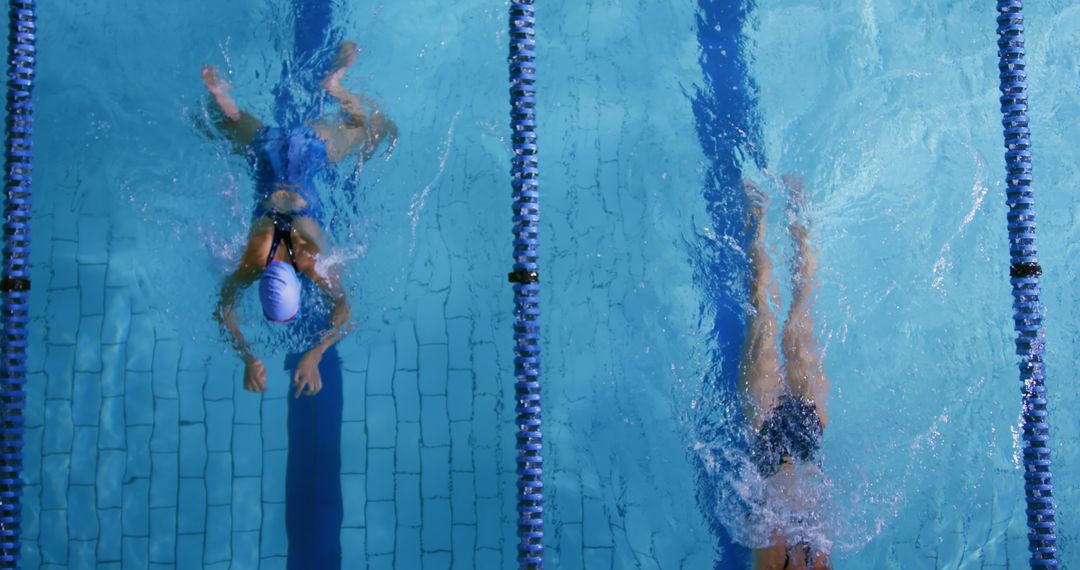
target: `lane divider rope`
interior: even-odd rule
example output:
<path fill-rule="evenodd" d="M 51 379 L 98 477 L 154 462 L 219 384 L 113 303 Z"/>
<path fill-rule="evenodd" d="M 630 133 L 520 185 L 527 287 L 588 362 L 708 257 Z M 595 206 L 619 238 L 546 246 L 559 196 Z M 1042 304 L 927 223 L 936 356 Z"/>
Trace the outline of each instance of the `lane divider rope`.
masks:
<path fill-rule="evenodd" d="M 27 333 L 30 286 L 30 238 L 33 112 L 32 93 L 34 85 L 36 56 L 35 0 L 10 0 L 9 5 L 8 78 L 6 135 L 3 269 L 0 284 L 4 332 L 2 341 L 3 359 L 0 363 L 0 568 L 17 568 L 21 557 L 21 523 L 23 484 L 22 480 L 25 400 Z"/>
<path fill-rule="evenodd" d="M 1056 568 L 1055 506 L 1051 472 L 1051 454 L 1044 365 L 1045 335 L 1039 286 L 1042 270 L 1038 263 L 1031 163 L 1031 143 L 1028 116 L 1024 29 L 1021 0 L 997 0 L 997 12 L 1001 106 L 1005 151 L 1007 205 L 1011 263 L 1010 269 L 1016 337 L 1016 354 L 1020 356 L 1019 365 L 1023 406 L 1022 429 L 1024 444 L 1023 459 L 1030 562 L 1031 568 Z"/>
<path fill-rule="evenodd" d="M 538 256 L 539 197 L 535 105 L 535 20 L 533 0 L 517 0 L 510 3 L 510 45 L 509 62 L 512 140 L 513 239 L 514 263 L 509 278 L 514 290 L 515 391 L 516 395 L 517 498 L 518 568 L 531 569 L 543 568 L 543 514 L 544 510 L 540 383 L 540 318 Z"/>

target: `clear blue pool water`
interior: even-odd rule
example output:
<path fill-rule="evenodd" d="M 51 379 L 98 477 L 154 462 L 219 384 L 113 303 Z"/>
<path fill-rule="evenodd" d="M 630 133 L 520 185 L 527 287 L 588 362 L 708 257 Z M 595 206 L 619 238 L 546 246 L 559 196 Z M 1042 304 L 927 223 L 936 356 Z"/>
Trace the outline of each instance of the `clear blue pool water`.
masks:
<path fill-rule="evenodd" d="M 713 322 L 743 284 L 736 229 L 716 225 L 704 192 L 720 155 L 747 157 L 738 174 L 759 182 L 772 199 L 773 256 L 784 282 L 783 192 L 771 179 L 789 171 L 807 179 L 821 268 L 815 316 L 832 386 L 825 446 L 827 529 L 837 568 L 1023 568 L 1027 556 L 1016 430 L 1020 410 L 1009 306 L 993 6 L 984 2 L 759 2 L 750 7 L 738 47 L 757 131 L 720 150 L 703 148 L 695 106 L 715 88 L 702 72 L 699 32 L 726 24 L 710 20 L 716 6 L 591 0 L 543 3 L 539 11 L 544 280 L 547 557 L 552 568 L 722 568 L 743 556 L 749 538 L 740 507 L 757 484 L 727 467 L 738 454 L 706 426 L 731 427 L 733 401 L 719 383 L 734 363 L 717 357 Z M 75 0 L 41 5 L 30 398 L 27 411 L 25 561 L 26 568 L 284 568 L 290 555 L 286 527 L 287 402 L 283 352 L 297 349 L 296 335 L 259 324 L 253 298 L 243 308 L 270 370 L 271 392 L 262 397 L 242 392 L 242 369 L 210 319 L 218 286 L 238 254 L 248 227 L 251 183 L 245 164 L 197 129 L 205 101 L 198 68 L 212 62 L 227 72 L 244 107 L 273 116 L 275 87 L 292 50 L 292 2 L 162 3 Z M 341 187 L 323 189 L 335 209 L 332 260 L 345 269 L 358 326 L 341 344 L 340 543 L 343 568 L 501 568 L 515 561 L 511 319 L 505 5 L 416 2 L 350 2 L 336 7 L 334 29 L 366 50 L 346 82 L 379 98 L 402 130 L 394 156 L 343 170 Z M 1078 364 L 1074 259 L 1080 230 L 1071 194 L 1080 115 L 1080 10 L 1062 1 L 1027 6 L 1031 98 L 1062 561 L 1076 565 L 1080 431 L 1071 413 L 1080 403 L 1072 372 Z"/>

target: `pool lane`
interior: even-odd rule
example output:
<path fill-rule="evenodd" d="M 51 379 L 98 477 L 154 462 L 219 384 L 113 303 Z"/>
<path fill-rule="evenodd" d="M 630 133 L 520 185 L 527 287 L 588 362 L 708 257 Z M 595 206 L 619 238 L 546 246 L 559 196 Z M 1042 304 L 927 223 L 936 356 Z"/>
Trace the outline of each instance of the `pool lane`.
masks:
<path fill-rule="evenodd" d="M 341 443 L 343 407 L 342 362 L 335 345 L 326 352 L 318 366 L 324 389 L 316 396 L 296 398 L 289 395 L 288 427 L 289 441 L 286 477 L 286 529 L 289 540 L 288 568 L 340 568 L 342 555 L 340 537 L 343 514 L 341 480 Z M 286 357 L 286 368 L 290 377 L 304 354 L 298 353 Z"/>
<path fill-rule="evenodd" d="M 343 515 L 341 480 L 341 443 L 343 407 L 342 362 L 335 345 L 326 352 L 318 366 L 324 389 L 315 397 L 289 398 L 288 417 L 288 455 L 286 473 L 286 530 L 289 541 L 287 567 L 291 569 L 318 568 L 328 570 L 341 567 L 341 547 L 340 538 Z M 319 111 L 311 105 L 304 107 L 294 94 L 296 87 L 313 94 L 319 88 L 317 75 L 328 67 L 340 35 L 330 26 L 333 13 L 331 2 L 324 0 L 294 0 L 294 46 L 292 61 L 283 66 L 281 79 L 275 90 L 275 117 L 279 125 L 294 126 L 313 118 Z M 309 340 L 316 343 L 317 330 L 324 330 L 329 321 L 323 314 L 308 322 L 315 325 Z M 285 367 L 291 377 L 303 353 L 294 353 L 285 358 Z"/>
<path fill-rule="evenodd" d="M 705 156 L 709 157 L 702 193 L 716 235 L 734 236 L 744 251 L 747 240 L 744 223 L 747 205 L 741 186 L 743 164 L 747 162 L 761 167 L 765 159 L 754 149 L 761 148 L 759 118 L 756 113 L 756 87 L 748 72 L 748 56 L 743 39 L 748 14 L 754 9 L 754 0 L 699 0 L 696 26 L 704 84 L 693 97 L 692 104 L 698 136 Z M 730 287 L 723 275 L 744 275 L 748 272 L 747 259 L 737 248 L 725 248 L 708 257 L 713 263 L 697 269 L 707 274 L 702 281 L 712 286 L 704 293 L 712 298 L 715 313 L 710 338 L 716 342 L 711 350 L 714 361 L 712 379 L 723 393 L 733 393 L 737 388 L 738 363 L 745 334 L 744 290 Z M 720 556 L 715 562 L 715 568 L 749 568 L 750 554 L 747 548 L 734 542 L 720 520 L 719 499 L 724 481 L 699 458 L 697 467 L 699 487 L 697 491 L 699 504 L 717 539 Z M 731 427 L 740 418 L 712 418 L 708 420 L 728 425 L 698 426 L 703 433 L 729 434 L 727 445 L 738 445 L 737 438 L 730 437 Z"/>

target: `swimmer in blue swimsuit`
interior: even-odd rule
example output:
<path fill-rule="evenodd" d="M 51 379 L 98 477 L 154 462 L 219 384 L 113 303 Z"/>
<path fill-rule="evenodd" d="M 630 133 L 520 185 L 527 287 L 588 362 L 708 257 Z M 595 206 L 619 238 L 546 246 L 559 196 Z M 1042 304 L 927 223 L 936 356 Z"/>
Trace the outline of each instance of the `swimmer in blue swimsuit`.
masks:
<path fill-rule="evenodd" d="M 309 278 L 332 302 L 331 326 L 320 335 L 320 341 L 308 350 L 297 365 L 293 380 L 297 396 L 317 394 L 323 387 L 317 366 L 326 350 L 348 333 L 350 310 L 346 294 L 335 269 L 316 271 L 316 263 L 322 250 L 324 214 L 315 181 L 338 162 L 353 154 L 364 162 L 372 157 L 385 139 L 389 153 L 396 141 L 397 128 L 372 99 L 349 92 L 341 82 L 347 68 L 354 63 L 360 51 L 354 42 L 343 42 L 331 71 L 321 85 L 341 105 L 340 117 L 332 121 L 322 120 L 294 129 L 267 126 L 250 114 L 241 110 L 229 93 L 231 87 L 210 65 L 203 68 L 202 77 L 221 114 L 217 127 L 244 152 L 252 167 L 256 184 L 255 210 L 247 245 L 236 270 L 224 281 L 216 317 L 229 332 L 233 345 L 245 363 L 244 386 L 247 391 L 266 392 L 266 366 L 256 358 L 238 326 L 235 306 L 242 291 L 257 280 L 264 314 L 272 323 L 292 322 L 301 309 L 301 276 Z"/>
<path fill-rule="evenodd" d="M 752 273 L 750 287 L 752 311 L 740 366 L 740 386 L 745 398 L 747 415 L 753 429 L 750 459 L 762 477 L 782 489 L 796 487 L 788 483 L 807 471 L 795 469 L 799 464 L 817 470 L 823 431 L 829 419 L 824 405 L 829 387 L 813 331 L 811 312 L 817 260 L 810 245 L 805 208 L 804 182 L 786 175 L 782 180 L 788 192 L 788 229 L 795 246 L 793 268 L 793 299 L 780 341 L 783 364 L 777 346 L 779 324 L 771 306 L 779 306 L 771 265 L 765 242 L 765 195 L 750 181 L 743 182 L 750 205 L 750 229 L 754 237 L 749 252 Z M 805 536 L 792 536 L 781 529 L 774 529 L 769 539 L 769 547 L 754 549 L 754 569 L 816 569 L 831 568 L 827 548 L 810 543 Z M 790 512 L 805 510 L 805 497 L 787 496 L 782 499 Z M 805 512 L 799 515 L 805 518 L 820 517 L 820 513 Z M 797 527 L 805 521 L 786 521 Z"/>

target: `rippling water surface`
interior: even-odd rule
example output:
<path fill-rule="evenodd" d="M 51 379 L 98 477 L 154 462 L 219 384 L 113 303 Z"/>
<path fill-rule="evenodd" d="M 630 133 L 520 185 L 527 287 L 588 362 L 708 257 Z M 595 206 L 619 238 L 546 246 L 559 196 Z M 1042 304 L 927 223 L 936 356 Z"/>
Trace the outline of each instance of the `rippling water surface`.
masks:
<path fill-rule="evenodd" d="M 741 178 L 755 180 L 772 200 L 766 222 L 784 311 L 789 297 L 782 174 L 806 179 L 820 272 L 814 316 L 831 386 L 822 479 L 807 483 L 827 506 L 823 533 L 840 568 L 1023 566 L 1027 558 L 1017 428 L 1020 405 L 1012 340 L 993 8 L 984 2 L 713 2 L 588 1 L 538 5 L 548 558 L 556 568 L 706 568 L 745 559 L 745 545 L 755 542 L 745 506 L 768 490 L 741 466 L 739 411 L 731 389 L 735 361 L 720 348 L 736 339 L 716 327 L 745 319 Z M 280 567 L 286 564 L 287 381 L 280 352 L 299 347 L 295 335 L 259 324 L 253 298 L 241 308 L 270 368 L 271 393 L 261 398 L 240 390 L 241 368 L 210 319 L 219 285 L 245 244 L 252 188 L 245 162 L 199 129 L 206 102 L 198 71 L 204 62 L 221 66 L 245 109 L 272 118 L 283 75 L 295 101 L 321 103 L 290 78 L 319 75 L 318 61 L 292 58 L 293 8 L 285 1 L 165 4 L 111 0 L 41 5 L 36 152 L 33 337 L 27 443 L 25 567 Z M 342 364 L 342 567 L 507 567 L 515 557 L 511 311 L 505 5 L 422 1 L 337 5 L 326 50 L 339 38 L 354 38 L 365 50 L 345 83 L 380 99 L 402 133 L 393 156 L 340 167 L 339 183 L 322 189 L 334 212 L 327 261 L 343 267 L 358 328 L 339 346 Z M 1074 249 L 1080 235 L 1070 190 L 1076 167 L 1080 10 L 1060 1 L 1027 6 L 1032 117 L 1062 560 L 1074 562 L 1077 450 L 1076 324 Z M 701 47 L 719 36 L 733 41 L 712 57 L 729 58 L 738 73 L 718 83 Z"/>

